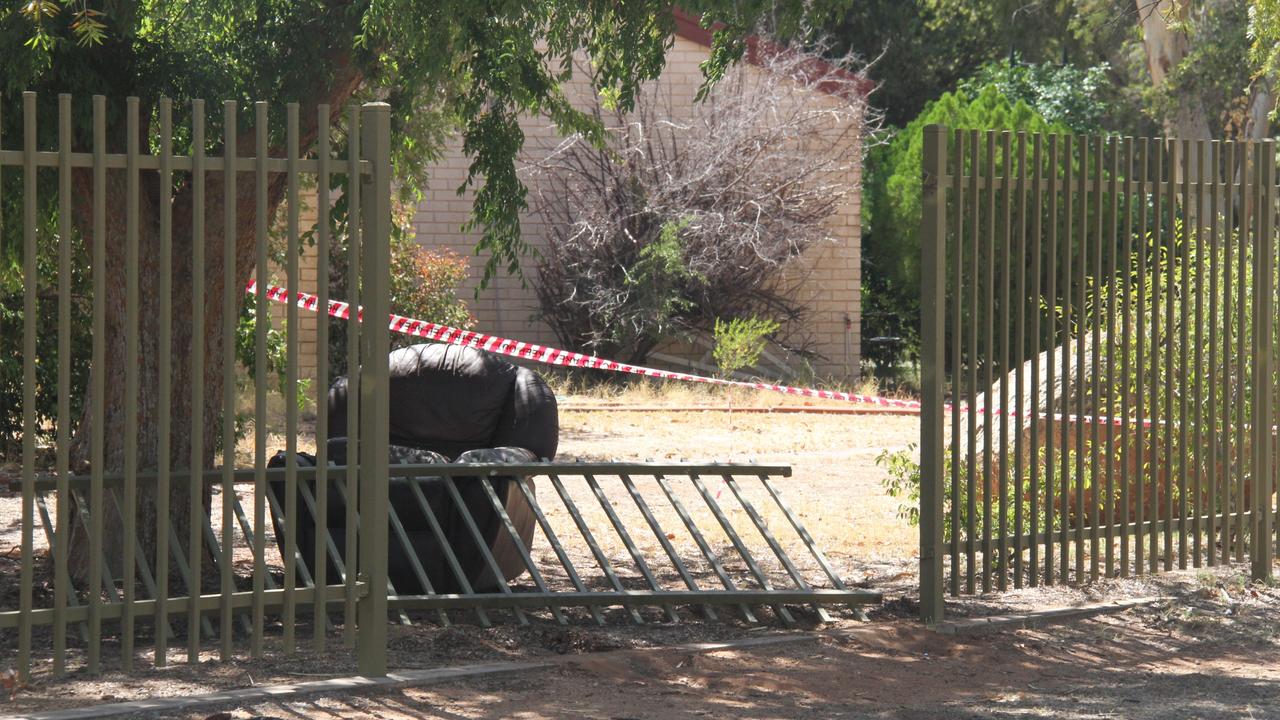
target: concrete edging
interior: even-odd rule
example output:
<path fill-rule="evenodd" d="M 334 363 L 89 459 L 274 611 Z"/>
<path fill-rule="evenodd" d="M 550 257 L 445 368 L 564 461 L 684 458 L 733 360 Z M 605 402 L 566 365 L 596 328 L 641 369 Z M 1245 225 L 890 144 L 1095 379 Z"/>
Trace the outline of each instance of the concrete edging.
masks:
<path fill-rule="evenodd" d="M 1033 628 L 1097 615 L 1121 612 L 1137 607 L 1149 605 L 1168 598 L 1164 596 L 1147 597 L 1085 605 L 1045 609 L 1022 614 L 999 615 L 942 622 L 928 627 L 932 630 L 944 635 L 974 635 L 1001 631 Z"/>

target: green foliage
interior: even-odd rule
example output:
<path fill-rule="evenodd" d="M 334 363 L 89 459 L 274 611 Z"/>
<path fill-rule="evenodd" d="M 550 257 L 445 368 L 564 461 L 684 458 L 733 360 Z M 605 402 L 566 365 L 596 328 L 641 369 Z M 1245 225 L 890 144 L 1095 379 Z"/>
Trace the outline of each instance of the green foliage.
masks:
<path fill-rule="evenodd" d="M 691 223 L 688 217 L 663 223 L 655 240 L 640 249 L 637 261 L 629 267 L 621 268 L 629 302 L 620 309 L 628 316 L 616 325 L 618 335 L 607 340 L 621 347 L 635 346 L 638 339 L 623 336 L 632 333 L 651 341 L 680 334 L 682 330 L 677 321 L 680 314 L 691 309 L 693 304 L 685 295 L 687 286 L 706 282 L 701 276 L 687 266 L 684 255 L 685 243 L 681 236 Z"/>
<path fill-rule="evenodd" d="M 915 359 L 919 346 L 920 227 L 923 132 L 926 126 L 939 123 L 952 128 L 1058 133 L 1070 132 L 1068 126 L 1049 122 L 1024 101 L 1007 98 L 996 85 L 985 85 L 972 96 L 962 92 L 948 93 L 926 107 L 925 111 L 889 142 L 873 148 L 868 157 L 868 176 L 865 181 L 863 267 L 864 337 L 890 336 L 902 338 L 901 350 L 905 358 L 899 356 L 897 348 L 871 345 L 863 351 L 875 363 L 887 366 L 901 359 Z"/>
<path fill-rule="evenodd" d="M 238 381 L 242 387 L 250 387 L 256 374 L 257 359 L 256 348 L 256 333 L 260 315 L 256 295 L 246 294 L 236 328 L 235 349 L 237 360 L 245 372 L 240 375 Z M 266 337 L 267 353 L 265 357 L 267 374 L 276 376 L 276 389 L 287 401 L 290 397 L 288 381 L 288 329 L 287 322 L 282 322 L 279 329 L 275 328 L 269 303 L 260 316 L 266 323 Z M 299 379 L 294 389 L 293 400 L 301 410 L 309 404 L 311 380 Z"/>
<path fill-rule="evenodd" d="M 875 460 L 876 465 L 884 468 L 886 474 L 880 481 L 889 497 L 906 500 L 897 507 L 896 515 L 899 519 L 906 520 L 914 527 L 919 525 L 921 479 L 921 467 L 915 456 L 918 447 L 917 443 L 911 443 L 906 449 L 897 451 L 883 450 L 878 454 Z"/>
<path fill-rule="evenodd" d="M 603 131 L 596 119 L 572 107 L 560 84 L 571 75 L 574 52 L 586 52 L 597 84 L 610 90 L 621 108 L 631 108 L 640 85 L 660 74 L 675 26 L 671 3 L 652 0 L 620 4 L 609 0 L 553 0 L 535 3 L 480 3 L 457 0 L 367 0 L 351 3 L 212 0 L 147 0 L 137 3 L 90 3 L 78 0 L 0 0 L 0 104 L 12 109 L 21 90 L 37 90 L 51 99 L 59 92 L 106 94 L 113 102 L 132 95 L 143 98 L 143 118 L 150 117 L 160 96 L 239 101 L 242 132 L 252 127 L 252 101 L 300 102 L 304 118 L 313 117 L 315 104 L 384 99 L 392 106 L 396 175 L 405 198 L 415 197 L 446 136 L 460 128 L 471 165 L 466 185 L 476 191 L 472 227 L 483 231 L 476 250 L 487 255 L 486 281 L 502 268 L 515 273 L 527 246 L 520 237 L 519 212 L 525 209 L 525 189 L 514 168 L 525 139 L 517 121 L 521 115 L 547 116 L 565 133 L 580 132 L 599 141 Z M 745 52 L 744 38 L 766 15 L 781 34 L 794 35 L 829 18 L 849 0 L 788 1 L 756 0 L 691 0 L 681 8 L 703 16 L 704 24 L 723 23 L 703 70 L 712 81 Z M 87 108 L 77 107 L 75 135 L 82 140 L 89 137 Z M 108 136 L 123 137 L 123 113 L 113 107 Z M 0 133 L 13 138 L 19 113 L 7 113 Z M 276 113 L 271 129 L 274 143 L 284 139 L 282 113 Z M 222 136 L 219 119 L 208 124 L 208 138 Z"/>
<path fill-rule="evenodd" d="M 1021 516 L 1025 533 L 1033 521 L 1040 531 L 1064 527 L 1062 516 L 1066 513 L 1065 527 L 1074 528 L 1079 522 L 1088 522 L 1092 507 L 1077 508 L 1069 497 L 1065 508 L 1055 488 L 1046 488 L 1044 465 L 1048 457 L 1043 445 L 1037 451 L 1038 472 L 1033 472 L 1032 463 L 1024 462 L 1020 476 L 1012 456 L 1001 457 L 996 452 L 989 466 L 980 449 L 974 458 L 971 488 L 968 458 L 963 456 L 957 466 L 949 447 L 944 455 L 943 472 L 943 538 L 950 540 L 959 528 L 959 538 L 982 538 L 986 521 L 984 486 L 991 488 L 990 536 L 1000 538 L 1002 507 L 1004 511 L 1004 527 L 1010 535 L 1015 529 L 1017 516 Z M 921 478 L 921 467 L 916 458 L 918 445 L 911 443 L 906 449 L 896 451 L 884 450 L 876 458 L 876 464 L 886 471 L 880 483 L 888 496 L 902 501 L 896 511 L 896 516 L 914 527 L 919 525 Z M 1090 498 L 1093 483 L 1101 479 L 1090 461 L 1094 455 L 1092 442 L 1086 438 L 1083 452 L 1072 449 L 1054 454 L 1055 469 L 1064 461 L 1076 477 L 1074 468 L 1082 468 L 1081 483 L 1086 498 Z M 1034 479 L 1039 485 L 1036 505 L 1032 505 L 1031 485 Z M 1105 507 L 1106 495 L 1100 486 L 1099 506 Z M 1118 488 L 1113 487 L 1112 504 L 1119 498 Z M 971 522 L 973 529 L 972 537 L 967 533 Z M 1004 480 L 1004 492 L 1000 492 L 1002 475 Z M 970 514 L 971 489 L 973 510 Z"/>
<path fill-rule="evenodd" d="M 1250 0 L 1248 10 L 1247 38 L 1250 44 L 1250 57 L 1255 67 L 1259 68 L 1260 74 L 1270 77 L 1280 76 L 1280 0 Z"/>
<path fill-rule="evenodd" d="M 1272 32 L 1250 23 L 1250 15 L 1257 16 L 1260 7 L 1270 4 L 1270 0 L 1252 3 L 1239 0 L 1233 2 L 1199 2 L 1190 20 L 1175 22 L 1177 31 L 1186 35 L 1189 49 L 1185 58 L 1170 70 L 1165 82 L 1160 87 L 1144 86 L 1144 98 L 1147 112 L 1155 121 L 1163 122 L 1174 117 L 1179 106 L 1192 99 L 1202 106 L 1215 137 L 1240 126 L 1250 83 L 1260 67 L 1266 67 L 1265 53 L 1258 52 L 1257 40 L 1251 45 L 1249 35 L 1251 31 Z"/>
<path fill-rule="evenodd" d="M 1097 484 L 1099 519 L 1137 520 L 1139 483 L 1143 483 L 1145 518 L 1153 518 L 1154 508 L 1195 502 L 1191 492 L 1184 496 L 1174 479 L 1185 472 L 1189 478 L 1234 471 L 1250 483 L 1251 421 L 1254 401 L 1253 366 L 1249 345 L 1253 330 L 1253 251 L 1233 229 L 1214 237 L 1188 229 L 1177 217 L 1158 245 L 1150 231 L 1131 238 L 1132 252 L 1112 276 L 1087 278 L 1084 300 L 1073 315 L 1073 343 L 1093 336 L 1094 327 L 1081 319 L 1114 314 L 1116 343 L 1106 342 L 1108 326 L 1098 328 L 1102 339 L 1096 364 L 1070 380 L 1056 410 L 1114 417 L 1159 419 L 1161 424 L 1139 436 L 1135 423 L 1098 428 L 1099 444 L 1092 443 L 1093 426 L 1083 426 L 1083 441 L 1074 446 L 1078 423 L 1055 423 L 1055 454 L 1047 455 L 1047 424 L 1042 424 L 1038 447 L 1024 459 L 1020 476 L 1012 447 L 1006 455 L 993 446 L 992 465 L 986 465 L 984 444 L 998 438 L 996 426 L 980 427 L 972 464 L 962 446 L 957 454 L 946 448 L 943 471 L 945 537 L 951 537 L 955 520 L 968 527 L 972 473 L 975 533 L 981 534 L 984 520 L 982 488 L 998 488 L 1001 475 L 1005 476 L 1006 521 L 1011 528 L 1018 507 L 1026 524 L 1035 516 L 1039 528 L 1074 528 L 1091 519 L 1093 487 Z M 883 452 L 876 461 L 888 473 L 881 482 L 890 496 L 904 499 L 898 516 L 917 524 L 921 471 L 912 445 L 907 451 Z M 993 495 L 992 535 L 998 534 L 1000 493 Z M 1029 448 L 1029 426 L 1010 422 L 1010 441 L 1020 430 Z M 1223 512 L 1231 505 L 1219 495 L 1216 506 L 1203 508 L 1201 512 Z M 1190 443 L 1167 442 L 1185 427 Z M 1037 507 L 1030 506 L 1032 480 L 1039 482 Z M 1049 461 L 1056 472 L 1053 487 L 1046 487 Z M 1061 500 L 1062 478 L 1069 478 L 1069 498 Z M 1091 378 L 1098 377 L 1101 396 L 1093 396 Z M 1086 502 L 1081 507 L 1074 501 L 1077 484 Z M 1128 489 L 1123 488 L 1125 462 L 1130 464 Z M 1210 436 L 1216 437 L 1216 455 L 1209 454 Z M 1273 319 L 1270 333 L 1280 332 L 1280 319 Z M 1229 287 L 1233 300 L 1229 305 L 1223 294 Z M 952 480 L 960 480 L 956 494 L 952 492 Z M 1228 267 L 1235 273 L 1227 285 Z"/>
<path fill-rule="evenodd" d="M 23 423 L 24 370 L 23 344 L 24 322 L 24 278 L 21 252 L 18 248 L 11 256 L 0 253 L 0 459 L 5 459 L 20 451 Z M 38 313 L 34 323 L 36 330 L 36 397 L 35 415 L 39 443 L 48 442 L 56 431 L 59 352 L 58 321 L 58 265 L 59 239 L 55 226 L 46 223 L 40 227 L 37 257 L 37 273 L 40 280 L 37 289 Z M 90 324 L 93 314 L 89 291 L 91 282 L 82 243 L 72 237 L 70 337 L 70 411 L 72 424 L 79 419 L 88 378 L 88 364 L 91 348 Z M 21 217 L 18 192 L 7 192 L 0 199 L 6 217 Z M 21 249 L 20 234 L 15 224 L 8 224 L 0 233 L 0 248 L 7 244 Z M 0 190 L 13 189 L 14 183 L 7 183 Z"/>
<path fill-rule="evenodd" d="M 392 313 L 469 330 L 475 325 L 475 319 L 457 292 L 468 275 L 467 260 L 447 251 L 428 251 L 417 243 L 407 224 L 401 223 L 391 242 L 389 302 Z M 330 292 L 336 298 L 347 296 L 348 278 L 348 245 L 339 238 L 335 238 L 330 251 Z M 335 378 L 347 372 L 347 321 L 329 318 L 329 346 L 331 374 Z M 420 343 L 423 339 L 398 333 L 392 333 L 392 349 Z"/>
<path fill-rule="evenodd" d="M 752 316 L 748 318 L 733 318 L 726 322 L 719 318 L 715 319 L 713 356 L 723 376 L 728 377 L 738 370 L 755 365 L 766 347 L 767 337 L 779 329 L 779 323 L 770 319 Z"/>
<path fill-rule="evenodd" d="M 1049 0 L 1031 3 L 1020 0 L 865 0 L 853 4 L 839 20 L 826 28 L 836 43 L 833 50 L 839 54 L 851 51 L 873 62 L 869 70 L 870 77 L 880 85 L 874 97 L 876 104 L 885 109 L 887 123 L 900 128 L 919 115 L 928 103 L 955 89 L 957 83 L 976 72 L 982 65 L 1012 55 L 1029 63 L 1061 62 L 1063 57 L 1082 58 L 1088 56 L 1093 34 L 1074 33 L 1072 27 L 1080 0 Z"/>
<path fill-rule="evenodd" d="M 1039 64 L 1010 63 L 1006 60 L 982 66 L 976 74 L 960 83 L 956 91 L 970 97 L 976 97 L 985 87 L 992 86 L 1012 102 L 1024 102 L 1051 125 L 1065 126 L 1078 133 L 1095 133 L 1101 130 L 1109 108 L 1101 98 L 1109 81 L 1108 76 L 1109 67 L 1105 64 L 1089 68 L 1049 63 Z"/>

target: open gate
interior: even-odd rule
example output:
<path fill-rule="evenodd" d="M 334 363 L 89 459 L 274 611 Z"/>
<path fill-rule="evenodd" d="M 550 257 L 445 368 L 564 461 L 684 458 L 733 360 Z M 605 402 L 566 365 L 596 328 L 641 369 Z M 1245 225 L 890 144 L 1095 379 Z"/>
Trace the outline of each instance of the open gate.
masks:
<path fill-rule="evenodd" d="M 1085 137 L 931 128 L 925 129 L 922 244 L 923 280 L 921 555 L 922 616 L 929 623 L 943 619 L 943 593 L 958 595 L 1249 560 L 1255 578 L 1270 577 L 1277 539 L 1273 522 L 1277 476 L 1277 294 L 1276 163 L 1274 142 L 1209 142 L 1155 138 Z"/>

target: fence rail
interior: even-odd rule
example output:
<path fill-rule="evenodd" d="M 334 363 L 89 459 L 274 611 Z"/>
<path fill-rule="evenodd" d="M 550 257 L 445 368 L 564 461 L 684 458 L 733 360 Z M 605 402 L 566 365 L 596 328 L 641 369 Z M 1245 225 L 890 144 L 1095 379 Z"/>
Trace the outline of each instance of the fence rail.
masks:
<path fill-rule="evenodd" d="M 931 127 L 924 132 L 923 256 L 921 567 L 922 613 L 928 622 L 942 619 L 944 593 L 955 595 L 1250 560 L 1254 577 L 1269 577 L 1277 543 L 1273 523 L 1277 478 L 1276 353 L 1276 204 L 1279 193 L 1274 143 L 1060 136 Z"/>

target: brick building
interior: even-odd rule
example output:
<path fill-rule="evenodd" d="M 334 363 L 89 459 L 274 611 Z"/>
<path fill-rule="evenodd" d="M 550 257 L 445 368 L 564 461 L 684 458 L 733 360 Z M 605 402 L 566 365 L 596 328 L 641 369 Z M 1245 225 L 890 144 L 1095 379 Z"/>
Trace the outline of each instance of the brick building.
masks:
<path fill-rule="evenodd" d="M 469 164 L 458 141 L 447 146 L 441 160 L 430 170 L 427 190 L 411 221 L 418 242 L 429 249 L 448 249 L 469 260 L 469 279 L 459 292 L 477 318 L 477 331 L 542 344 L 559 345 L 551 327 L 537 317 L 538 299 L 532 286 L 523 286 L 519 278 L 500 275 L 476 296 L 475 291 L 486 259 L 473 254 L 478 236 L 460 231 L 472 212 L 472 196 L 455 193 L 466 177 Z M 848 194 L 834 215 L 829 232 L 834 242 L 811 248 L 801 260 L 798 270 L 806 276 L 800 299 L 809 310 L 808 334 L 818 358 L 810 368 L 818 377 L 851 380 L 857 377 L 860 357 L 861 302 L 860 297 L 860 189 Z M 677 11 L 677 32 L 659 83 L 674 113 L 692 107 L 703 78 L 699 65 L 708 58 L 712 35 L 689 16 Z M 532 206 L 544 189 L 533 186 L 542 180 L 532 169 L 564 140 L 547 118 L 527 117 L 520 122 L 525 135 L 525 150 L 520 162 L 522 178 L 530 187 L 529 201 Z M 661 346 L 651 357 L 651 364 L 700 372 L 712 369 L 709 337 L 691 344 Z M 772 377 L 790 377 L 803 370 L 802 363 L 776 348 L 768 350 L 757 372 Z M 849 162 L 841 182 L 861 187 L 861 133 L 846 133 Z M 523 237 L 534 248 L 546 247 L 548 230 L 534 207 L 521 218 Z M 576 103 L 592 103 L 594 90 L 579 71 L 564 91 Z M 304 366 L 312 359 L 308 350 L 314 347 L 314 318 L 305 312 L 301 318 Z M 314 287 L 314 259 L 303 258 L 303 288 Z M 758 56 L 757 43 L 751 43 L 745 72 L 767 72 L 754 62 Z M 834 101 L 820 88 L 803 94 L 816 104 Z M 536 273 L 532 257 L 524 265 L 525 273 Z M 863 92 L 870 87 L 859 82 Z"/>
<path fill-rule="evenodd" d="M 537 317 L 538 300 L 532 287 L 523 287 L 519 278 L 500 276 L 475 298 L 474 293 L 485 259 L 471 255 L 477 238 L 459 232 L 471 210 L 471 196 L 455 194 L 465 179 L 469 162 L 458 145 L 451 146 L 429 176 L 429 188 L 412 222 L 419 242 L 429 248 L 448 248 L 470 259 L 471 277 L 462 292 L 477 318 L 477 328 L 483 332 L 552 346 L 558 343 L 552 329 Z M 812 249 L 803 262 L 812 269 L 802 299 L 811 310 L 811 330 L 815 349 L 822 357 L 812 368 L 819 376 L 852 379 L 858 371 L 860 338 L 860 193 L 854 192 L 838 211 L 830 231 L 836 243 Z M 681 104 L 692 107 L 703 78 L 699 65 L 708 58 L 711 36 L 690 17 L 677 12 L 677 34 L 659 83 L 677 113 Z M 527 118 L 521 122 L 526 136 L 522 178 L 529 185 L 543 180 L 530 170 L 542 156 L 553 151 L 564 140 L 546 118 Z M 705 370 L 710 362 L 708 341 L 689 347 L 664 346 L 653 356 L 654 364 Z M 534 247 L 545 247 L 548 232 L 535 207 L 521 219 L 524 238 Z M 797 370 L 794 361 L 775 351 L 762 364 L 762 373 L 785 374 L 784 369 Z M 591 87 L 580 71 L 566 90 L 571 100 L 590 102 Z M 852 162 L 849 183 L 860 184 L 860 163 Z M 530 187 L 529 204 L 538 202 L 539 188 Z M 852 158 L 860 155 L 859 145 L 847 148 Z M 815 92 L 814 103 L 830 100 Z M 533 272 L 531 259 L 524 271 Z"/>

